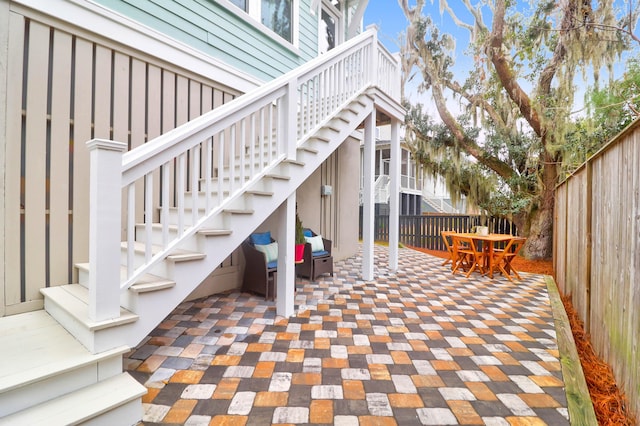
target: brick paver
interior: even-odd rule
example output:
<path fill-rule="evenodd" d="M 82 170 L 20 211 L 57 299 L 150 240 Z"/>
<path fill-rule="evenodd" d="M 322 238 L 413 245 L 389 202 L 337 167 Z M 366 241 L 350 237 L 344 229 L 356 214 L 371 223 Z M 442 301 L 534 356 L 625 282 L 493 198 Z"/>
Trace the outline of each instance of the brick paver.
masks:
<path fill-rule="evenodd" d="M 387 248 L 375 246 L 376 281 L 365 282 L 360 279 L 361 264 L 359 256 L 335 263 L 334 277 L 322 276 L 316 282 L 297 280 L 296 315 L 288 319 L 276 318 L 274 303 L 236 291 L 182 304 L 125 360 L 126 369 L 150 390 L 143 400 L 144 411 L 143 424 L 234 425 L 295 424 L 380 425 L 456 425 L 467 424 L 512 425 L 569 425 L 552 313 L 543 276 L 523 273 L 521 282 L 512 283 L 502 277 L 452 275 L 439 259 L 408 249 L 401 249 L 397 273 L 387 271 Z"/>

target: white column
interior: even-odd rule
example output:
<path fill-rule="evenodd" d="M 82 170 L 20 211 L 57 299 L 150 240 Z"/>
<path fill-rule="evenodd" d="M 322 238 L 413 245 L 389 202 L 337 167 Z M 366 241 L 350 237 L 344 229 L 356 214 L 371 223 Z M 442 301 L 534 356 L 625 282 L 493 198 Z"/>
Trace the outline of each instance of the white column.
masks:
<path fill-rule="evenodd" d="M 373 182 L 374 174 L 375 160 L 374 156 L 375 150 L 375 120 L 376 114 L 375 110 L 365 119 L 364 138 L 363 185 L 363 231 L 362 276 L 363 280 L 368 281 L 373 280 L 374 262 L 374 180 Z"/>
<path fill-rule="evenodd" d="M 0 28 L 5 28 L 5 30 L 0 30 L 0 151 L 3 155 L 0 159 L 0 167 L 3 171 L 0 175 L 0 201 L 0 217 L 5 219 L 5 185 L 6 155 L 9 136 L 7 133 L 7 116 L 13 117 L 13 112 L 7 111 L 9 107 L 7 92 L 8 68 L 9 56 L 8 52 L 9 24 L 10 11 L 9 10 L 9 0 L 0 2 Z M 7 240 L 5 237 L 6 232 L 4 226 L 0 230 L 0 259 L 4 260 L 0 264 L 0 296 L 1 300 L 5 301 L 5 287 L 6 281 L 5 268 L 7 268 L 5 254 L 6 250 L 11 250 L 11 247 L 4 248 Z M 4 302 L 0 307 L 0 317 L 5 315 L 5 311 Z"/>
<path fill-rule="evenodd" d="M 295 290 L 295 217 L 296 195 L 294 192 L 278 209 L 278 232 L 277 236 L 278 248 L 277 282 L 276 313 L 286 318 L 290 317 L 294 312 Z"/>
<path fill-rule="evenodd" d="M 120 317 L 120 311 L 121 221 L 122 181 L 122 155 L 128 146 L 124 143 L 98 139 L 94 139 L 86 143 L 90 154 L 90 190 L 89 201 L 90 205 L 89 218 L 89 261 L 90 265 L 89 280 L 89 318 L 94 321 L 99 321 Z"/>
<path fill-rule="evenodd" d="M 399 124 L 398 120 L 392 119 L 391 129 L 390 152 L 390 196 L 389 201 L 390 205 L 389 222 L 389 269 L 392 271 L 397 271 L 398 267 L 399 221 L 399 204 L 400 182 L 400 144 L 398 132 Z"/>

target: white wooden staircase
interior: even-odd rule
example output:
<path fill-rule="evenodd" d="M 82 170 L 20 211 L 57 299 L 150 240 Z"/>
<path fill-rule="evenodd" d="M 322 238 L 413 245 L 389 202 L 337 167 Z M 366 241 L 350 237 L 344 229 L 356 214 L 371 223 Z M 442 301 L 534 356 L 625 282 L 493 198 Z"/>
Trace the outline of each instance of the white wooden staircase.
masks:
<path fill-rule="evenodd" d="M 0 369 L 0 424 L 134 424 L 142 417 L 140 398 L 146 390 L 122 370 L 122 355 L 137 345 L 309 177 L 375 109 L 378 95 L 399 102 L 399 75 L 396 61 L 377 42 L 375 31 L 369 30 L 350 42 L 272 82 L 125 154 L 120 143 L 108 141 L 91 141 L 92 169 L 90 263 L 77 265 L 79 282 L 42 289 L 46 310 L 2 319 L 0 344 L 4 344 Z"/>

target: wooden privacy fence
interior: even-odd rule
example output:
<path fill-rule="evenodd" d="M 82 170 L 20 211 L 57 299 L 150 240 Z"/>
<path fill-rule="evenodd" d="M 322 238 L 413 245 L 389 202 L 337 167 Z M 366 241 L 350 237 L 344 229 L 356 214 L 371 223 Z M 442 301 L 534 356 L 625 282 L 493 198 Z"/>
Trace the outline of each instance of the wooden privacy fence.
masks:
<path fill-rule="evenodd" d="M 15 12 L 10 13 L 7 75 L 11 83 L 7 91 L 7 119 L 4 182 L 4 220 L 5 273 L 4 282 L 8 284 L 3 301 L 6 315 L 43 307 L 40 288 L 74 282 L 74 265 L 89 260 L 89 153 L 85 143 L 94 137 L 128 142 L 131 149 L 231 100 L 239 94 L 206 78 L 113 42 L 94 34 L 72 35 L 64 25 L 25 9 L 25 15 Z M 144 188 L 139 188 L 137 202 L 142 206 Z M 171 169 L 171 183 L 176 174 Z"/>
<path fill-rule="evenodd" d="M 585 324 L 596 352 L 611 365 L 619 387 L 623 390 L 635 415 L 640 414 L 640 121 L 636 121 L 584 164 L 556 189 L 555 200 L 556 204 L 554 230 L 554 266 L 559 289 L 565 294 L 571 294 L 574 307 Z"/>
<path fill-rule="evenodd" d="M 479 215 L 434 215 L 399 216 L 399 239 L 400 243 L 410 246 L 428 249 L 446 251 L 445 247 L 441 237 L 441 231 L 452 230 L 459 232 L 471 232 L 472 228 L 486 223 L 491 233 L 504 233 L 518 235 L 515 225 L 505 218 L 485 217 L 483 218 Z M 389 215 L 376 215 L 374 219 L 374 240 L 379 241 L 389 241 Z M 362 239 L 362 210 L 361 212 L 360 229 L 359 234 Z"/>

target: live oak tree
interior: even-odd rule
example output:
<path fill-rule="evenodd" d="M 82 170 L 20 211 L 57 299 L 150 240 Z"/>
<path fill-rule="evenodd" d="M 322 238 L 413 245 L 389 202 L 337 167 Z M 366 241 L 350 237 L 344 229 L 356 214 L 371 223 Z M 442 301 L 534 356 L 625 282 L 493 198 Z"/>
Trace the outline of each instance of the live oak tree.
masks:
<path fill-rule="evenodd" d="M 457 15 L 446 0 L 439 0 L 440 12 L 449 14 L 458 27 L 468 30 L 471 42 L 464 53 L 472 58 L 474 64 L 463 82 L 453 73 L 455 41 L 452 36 L 440 30 L 430 17 L 422 14 L 424 0 L 417 0 L 414 7 L 406 0 L 398 0 L 409 22 L 406 32 L 406 44 L 401 51 L 404 83 L 415 77 L 420 77 L 419 90 L 429 92 L 441 122 L 437 124 L 425 114 L 420 104 L 412 105 L 407 102 L 406 139 L 427 171 L 444 177 L 452 194 L 465 194 L 468 200 L 491 212 L 510 215 L 528 239 L 524 251 L 528 259 L 550 258 L 552 254 L 554 191 L 561 173 L 563 160 L 571 146 L 567 141 L 577 80 L 598 79 L 601 69 L 611 69 L 636 39 L 633 33 L 637 15 L 637 5 L 626 3 L 626 10 L 616 10 L 612 0 L 547 0 L 527 2 L 510 0 L 483 0 L 472 6 L 471 0 L 455 0 L 457 5 L 465 6 L 468 21 Z M 455 115 L 449 105 L 455 100 L 462 113 Z"/>

